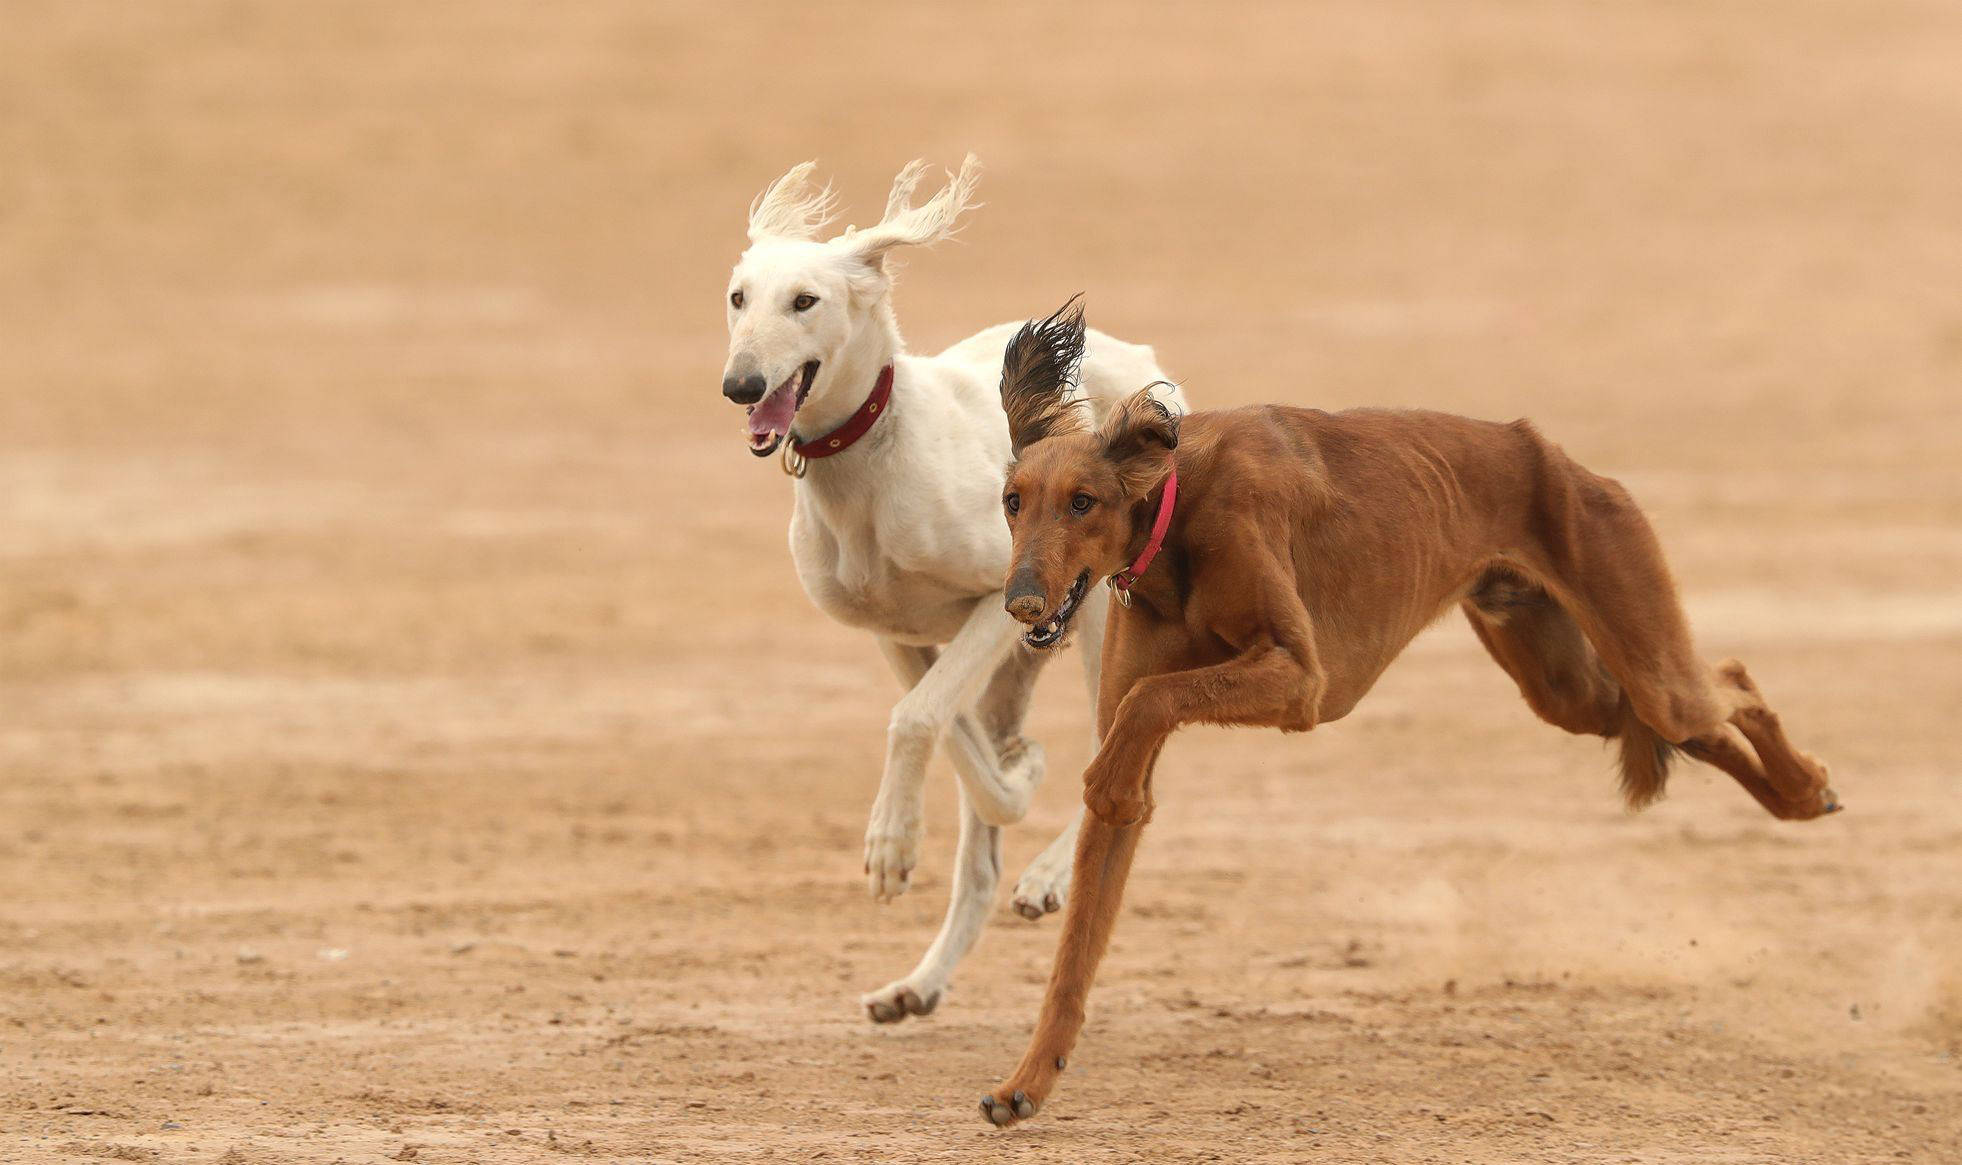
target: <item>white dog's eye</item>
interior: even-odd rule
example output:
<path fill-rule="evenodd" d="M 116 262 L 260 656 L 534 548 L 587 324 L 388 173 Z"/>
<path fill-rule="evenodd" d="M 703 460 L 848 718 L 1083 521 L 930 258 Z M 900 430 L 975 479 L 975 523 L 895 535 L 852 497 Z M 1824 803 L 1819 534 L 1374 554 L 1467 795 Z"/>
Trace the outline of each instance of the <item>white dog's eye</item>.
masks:
<path fill-rule="evenodd" d="M 804 293 L 797 296 L 793 301 L 792 307 L 799 312 L 807 311 L 818 302 L 818 297 L 808 293 Z"/>
<path fill-rule="evenodd" d="M 745 298 L 744 293 L 740 290 L 731 292 L 730 299 L 731 306 L 735 309 L 740 310 L 744 305 Z"/>

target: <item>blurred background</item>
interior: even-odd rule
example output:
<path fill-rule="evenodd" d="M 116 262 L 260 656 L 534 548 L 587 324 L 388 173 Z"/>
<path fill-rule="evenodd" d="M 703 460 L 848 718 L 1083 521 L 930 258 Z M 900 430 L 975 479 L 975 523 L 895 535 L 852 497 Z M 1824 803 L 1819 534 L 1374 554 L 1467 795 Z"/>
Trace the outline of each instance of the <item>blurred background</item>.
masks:
<path fill-rule="evenodd" d="M 106 1157 L 179 1161 L 881 1159 L 1616 1161 L 1952 1160 L 1962 1153 L 1962 813 L 1956 809 L 1962 652 L 1962 10 L 1941 0 L 1151 5 L 128 3 L 21 1 L 0 27 L 0 885 L 0 1141 L 16 1161 Z M 1415 405 L 1538 423 L 1582 462 L 1625 481 L 1657 521 L 1709 656 L 1743 655 L 1800 744 L 1829 762 L 1849 812 L 1805 827 L 1778 826 L 1715 772 L 1686 766 L 1655 811 L 1622 815 L 1602 748 L 1541 726 L 1455 618 L 1424 638 L 1353 718 L 1307 738 L 1191 731 L 1167 750 L 1156 822 L 1057 1118 L 1004 1138 L 969 1110 L 1022 1050 L 1058 928 L 1000 916 L 933 1018 L 874 1030 L 855 999 L 910 967 L 942 911 L 954 825 L 950 773 L 936 765 L 925 877 L 888 909 L 865 900 L 859 849 L 895 690 L 869 639 L 827 622 L 799 592 L 785 545 L 791 483 L 743 449 L 740 411 L 721 400 L 723 290 L 755 192 L 812 156 L 863 225 L 909 158 L 954 165 L 972 149 L 988 169 L 960 242 L 908 256 L 895 299 L 908 344 L 924 352 L 1086 291 L 1094 325 L 1154 347 L 1196 404 Z M 1045 682 L 1034 721 L 1052 772 L 1030 825 L 1010 831 L 1007 883 L 1073 811 L 1089 721 L 1071 664 Z"/>

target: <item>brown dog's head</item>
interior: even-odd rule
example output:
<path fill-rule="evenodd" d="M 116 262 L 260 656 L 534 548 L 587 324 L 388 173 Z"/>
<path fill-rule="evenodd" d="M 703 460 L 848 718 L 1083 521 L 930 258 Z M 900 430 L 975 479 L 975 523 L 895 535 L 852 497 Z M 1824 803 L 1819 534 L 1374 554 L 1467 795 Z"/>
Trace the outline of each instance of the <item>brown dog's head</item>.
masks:
<path fill-rule="evenodd" d="M 1024 325 L 1006 347 L 1001 388 L 1015 459 L 1009 468 L 1003 501 L 1013 540 L 1010 571 L 1004 587 L 1008 613 L 1031 628 L 1023 638 L 1030 647 L 1049 648 L 1061 643 L 1090 585 L 1125 568 L 1153 517 L 1148 497 L 1171 472 L 1178 431 L 1177 417 L 1145 387 L 1114 408 L 1097 431 L 1092 431 L 1070 395 L 1085 343 L 1082 309 L 1075 298 L 1051 317 Z"/>

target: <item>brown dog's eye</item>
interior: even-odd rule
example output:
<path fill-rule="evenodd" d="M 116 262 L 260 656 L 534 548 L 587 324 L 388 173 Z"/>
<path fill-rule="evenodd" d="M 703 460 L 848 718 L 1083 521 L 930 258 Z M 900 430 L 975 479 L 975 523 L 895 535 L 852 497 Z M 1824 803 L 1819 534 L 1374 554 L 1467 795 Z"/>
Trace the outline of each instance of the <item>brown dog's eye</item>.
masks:
<path fill-rule="evenodd" d="M 732 307 L 739 310 L 744 306 L 745 299 L 744 294 L 741 290 L 736 290 L 730 294 L 730 302 Z"/>
<path fill-rule="evenodd" d="M 1019 494 L 1009 493 L 1003 497 L 1003 505 L 1008 515 L 1013 516 L 1019 513 L 1020 503 Z"/>
<path fill-rule="evenodd" d="M 1078 493 L 1071 498 L 1071 509 L 1073 513 L 1080 515 L 1087 513 L 1095 503 L 1095 499 L 1086 493 Z"/>
<path fill-rule="evenodd" d="M 793 309 L 799 312 L 807 311 L 818 302 L 818 297 L 808 293 L 804 293 L 797 296 L 793 301 Z"/>

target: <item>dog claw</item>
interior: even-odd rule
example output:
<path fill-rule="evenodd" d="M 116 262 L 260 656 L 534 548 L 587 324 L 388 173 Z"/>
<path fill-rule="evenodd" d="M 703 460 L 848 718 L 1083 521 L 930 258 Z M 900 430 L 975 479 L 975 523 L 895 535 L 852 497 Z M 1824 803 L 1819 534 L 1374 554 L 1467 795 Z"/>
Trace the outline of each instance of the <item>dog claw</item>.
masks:
<path fill-rule="evenodd" d="M 1024 1119 L 1032 1117 L 1035 1112 L 1035 1107 L 1027 1098 L 1024 1092 L 1016 1091 L 1012 1098 L 1014 1111 L 1017 1117 Z"/>
<path fill-rule="evenodd" d="M 873 1022 L 882 1024 L 899 1022 L 910 1016 L 925 1016 L 933 1012 L 943 997 L 944 989 L 933 989 L 923 995 L 912 987 L 899 987 L 895 984 L 861 998 L 868 1016 Z"/>
<path fill-rule="evenodd" d="M 997 1102 L 991 1097 L 986 1097 L 984 1101 L 984 1112 L 988 1120 L 997 1127 L 1005 1127 L 1012 1123 L 1015 1117 L 1008 1107 Z"/>
<path fill-rule="evenodd" d="M 918 864 L 919 852 L 924 834 L 924 827 L 917 812 L 900 812 L 875 809 L 875 817 L 866 834 L 863 866 L 870 895 L 876 902 L 887 903 L 906 893 L 911 887 L 911 877 Z"/>
<path fill-rule="evenodd" d="M 1028 897 L 1017 897 L 1012 903 L 1013 911 L 1028 921 L 1039 921 L 1046 915 L 1062 910 L 1063 899 L 1054 891 L 1044 894 L 1039 901 Z"/>

